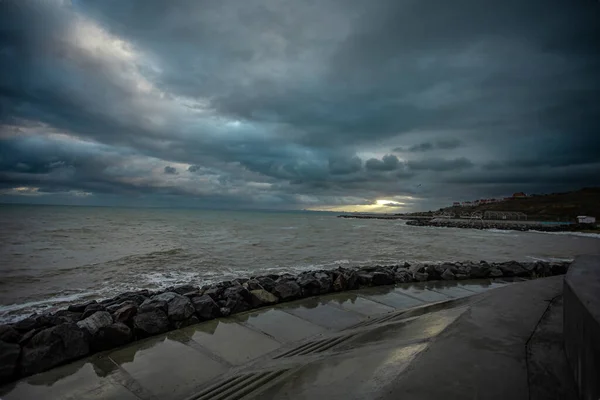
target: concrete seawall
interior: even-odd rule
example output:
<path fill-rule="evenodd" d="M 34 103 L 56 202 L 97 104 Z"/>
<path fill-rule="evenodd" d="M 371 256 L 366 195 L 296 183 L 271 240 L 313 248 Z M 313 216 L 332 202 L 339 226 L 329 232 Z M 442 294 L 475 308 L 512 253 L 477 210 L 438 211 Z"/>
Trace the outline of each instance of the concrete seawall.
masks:
<path fill-rule="evenodd" d="M 566 355 L 575 379 L 581 399 L 600 399 L 600 256 L 581 256 L 572 264 L 565 279 L 563 292 L 564 300 L 564 342 Z"/>

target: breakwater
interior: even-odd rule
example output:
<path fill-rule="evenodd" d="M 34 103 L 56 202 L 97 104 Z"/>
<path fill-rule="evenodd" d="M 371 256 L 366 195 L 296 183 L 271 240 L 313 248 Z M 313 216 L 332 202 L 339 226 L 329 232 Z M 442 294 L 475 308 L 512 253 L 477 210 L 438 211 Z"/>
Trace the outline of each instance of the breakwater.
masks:
<path fill-rule="evenodd" d="M 534 262 L 522 263 L 512 261 L 500 263 L 489 263 L 482 261 L 427 264 L 380 265 L 369 267 L 308 271 L 297 275 L 285 274 L 273 274 L 231 280 L 201 287 L 190 285 L 181 285 L 154 292 L 146 290 L 123 293 L 107 299 L 72 305 L 65 309 L 46 314 L 33 315 L 16 323 L 0 326 L 0 380 L 6 382 L 47 370 L 97 352 L 121 346 L 134 341 L 208 320 L 296 299 L 367 287 L 436 280 L 458 280 L 488 278 L 517 277 L 533 278 L 564 274 L 567 270 L 569 263 Z"/>
<path fill-rule="evenodd" d="M 527 231 L 532 230 L 546 232 L 575 232 L 589 230 L 594 227 L 588 224 L 558 224 L 554 225 L 533 221 L 507 221 L 485 220 L 471 220 L 467 219 L 463 220 L 453 219 L 437 219 L 425 220 L 421 219 L 419 220 L 410 220 L 406 222 L 407 225 L 416 226 L 443 227 L 473 229 L 493 229 L 504 230 Z"/>

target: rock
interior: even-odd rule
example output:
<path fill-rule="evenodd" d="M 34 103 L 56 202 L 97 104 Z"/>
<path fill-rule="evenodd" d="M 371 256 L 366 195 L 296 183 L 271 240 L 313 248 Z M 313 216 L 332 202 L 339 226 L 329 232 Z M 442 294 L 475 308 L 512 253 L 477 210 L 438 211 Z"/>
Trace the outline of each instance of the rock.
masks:
<path fill-rule="evenodd" d="M 565 263 L 560 263 L 554 262 L 549 265 L 552 275 L 559 275 L 566 274 L 569 264 Z"/>
<path fill-rule="evenodd" d="M 495 267 L 491 267 L 489 270 L 489 277 L 494 278 L 501 277 L 503 276 L 503 272 L 499 269 Z"/>
<path fill-rule="evenodd" d="M 168 318 L 172 321 L 181 321 L 185 320 L 189 318 L 194 314 L 195 310 L 189 298 L 174 292 L 167 292 L 162 294 L 154 296 L 151 300 L 158 301 L 166 301 L 167 305 L 167 314 Z"/>
<path fill-rule="evenodd" d="M 113 324 L 107 325 L 99 328 L 92 339 L 92 348 L 96 351 L 108 350 L 128 343 L 133 339 L 133 335 L 131 329 L 123 323 L 118 322 Z"/>
<path fill-rule="evenodd" d="M 395 274 L 394 278 L 397 283 L 405 283 L 412 282 L 412 274 L 406 270 L 402 270 L 398 269 Z"/>
<path fill-rule="evenodd" d="M 58 323 L 75 323 L 83 319 L 83 313 L 74 312 L 66 310 L 58 310 L 53 316 L 59 320 L 60 322 Z"/>
<path fill-rule="evenodd" d="M 320 294 L 321 288 L 320 282 L 310 273 L 305 273 L 298 278 L 296 282 L 302 289 L 302 293 L 304 297 L 313 296 Z"/>
<path fill-rule="evenodd" d="M 261 287 L 270 292 L 272 292 L 274 288 L 276 285 L 276 283 L 273 278 L 272 278 L 268 276 L 266 277 L 260 277 L 256 278 Z"/>
<path fill-rule="evenodd" d="M 337 292 L 347 290 L 348 286 L 348 281 L 344 274 L 340 273 L 334 281 L 333 284 L 333 290 Z"/>
<path fill-rule="evenodd" d="M 455 276 L 457 280 L 462 280 L 469 279 L 470 276 L 468 274 L 462 273 L 456 273 Z"/>
<path fill-rule="evenodd" d="M 287 301 L 299 298 L 301 296 L 302 290 L 300 286 L 294 281 L 289 281 L 277 284 L 273 289 L 272 293 L 278 297 L 282 301 Z"/>
<path fill-rule="evenodd" d="M 18 331 L 11 326 L 9 325 L 0 325 L 0 341 L 8 343 L 17 343 L 21 340 L 22 336 Z"/>
<path fill-rule="evenodd" d="M 437 280 L 441 279 L 442 275 L 445 270 L 445 268 L 441 265 L 429 265 L 425 266 L 424 270 L 428 275 L 428 279 L 431 280 Z"/>
<path fill-rule="evenodd" d="M 475 279 L 482 278 L 486 278 L 488 277 L 490 273 L 490 269 L 489 265 L 485 264 L 472 264 L 470 267 L 470 277 Z"/>
<path fill-rule="evenodd" d="M 220 287 L 210 287 L 210 288 L 204 291 L 204 295 L 208 295 L 209 296 L 214 300 L 216 301 L 220 299 L 224 291 L 224 288 Z"/>
<path fill-rule="evenodd" d="M 23 376 L 35 374 L 84 356 L 89 353 L 89 345 L 87 334 L 74 323 L 65 323 L 43 330 L 35 335 L 22 349 L 20 361 L 20 371 Z"/>
<path fill-rule="evenodd" d="M 182 295 L 191 299 L 193 297 L 201 296 L 203 291 L 197 290 L 194 291 L 185 293 Z"/>
<path fill-rule="evenodd" d="M 540 277 L 545 277 L 550 276 L 552 275 L 552 271 L 550 265 L 546 263 L 540 262 L 536 262 L 534 268 L 535 274 Z"/>
<path fill-rule="evenodd" d="M 196 314 L 201 321 L 213 319 L 221 316 L 220 308 L 210 296 L 205 294 L 205 295 L 198 297 L 192 298 L 191 300 L 196 312 Z"/>
<path fill-rule="evenodd" d="M 395 283 L 394 275 L 388 272 L 375 272 L 372 276 L 372 281 L 373 285 L 378 285 L 376 286 L 385 285 L 391 285 Z"/>
<path fill-rule="evenodd" d="M 230 315 L 231 314 L 231 310 L 229 308 L 225 307 L 221 307 L 219 310 L 220 314 L 224 317 L 226 317 Z"/>
<path fill-rule="evenodd" d="M 351 290 L 358 289 L 359 287 L 358 277 L 356 272 L 354 271 L 350 271 L 346 273 L 344 273 L 344 275 L 347 281 L 347 290 Z"/>
<path fill-rule="evenodd" d="M 123 323 L 128 325 L 132 322 L 133 318 L 138 312 L 138 308 L 133 304 L 129 303 L 124 305 L 120 308 L 115 311 L 113 316 L 116 323 Z"/>
<path fill-rule="evenodd" d="M 277 304 L 278 300 L 277 296 L 274 295 L 267 291 L 263 289 L 258 289 L 250 291 L 251 299 L 251 304 L 254 308 L 268 305 Z"/>
<path fill-rule="evenodd" d="M 113 324 L 113 320 L 111 314 L 106 311 L 98 311 L 93 314 L 85 319 L 84 319 L 76 323 L 79 328 L 87 330 L 93 337 L 100 328 Z"/>
<path fill-rule="evenodd" d="M 250 301 L 251 297 L 249 292 L 247 289 L 240 285 L 236 285 L 228 288 L 224 290 L 223 295 L 223 297 L 228 298 L 235 298 L 240 297 L 244 299 L 246 301 Z"/>
<path fill-rule="evenodd" d="M 21 338 L 18 343 L 20 346 L 24 346 L 32 339 L 34 335 L 38 333 L 43 329 L 33 329 L 28 332 L 24 334 Z"/>
<path fill-rule="evenodd" d="M 245 311 L 250 309 L 251 307 L 249 303 L 251 301 L 251 297 L 249 291 L 241 285 L 235 285 L 228 288 L 224 291 L 223 295 L 225 302 L 224 306 L 230 309 L 232 313 L 237 313 Z"/>
<path fill-rule="evenodd" d="M 14 343 L 9 343 L 4 341 L 0 341 L 0 383 L 5 383 L 10 381 L 14 379 L 19 356 L 21 352 L 21 348 L 18 344 Z"/>
<path fill-rule="evenodd" d="M 370 286 L 372 285 L 373 273 L 369 272 L 358 272 L 357 277 L 358 283 L 362 286 Z"/>
<path fill-rule="evenodd" d="M 415 280 L 420 282 L 427 281 L 428 277 L 428 274 L 425 272 L 414 272 L 413 275 L 413 277 Z"/>
<path fill-rule="evenodd" d="M 260 289 L 266 290 L 260 283 L 258 280 L 254 279 L 250 279 L 245 283 L 245 287 L 250 291 L 255 290 L 262 290 Z"/>
<path fill-rule="evenodd" d="M 290 281 L 295 281 L 296 279 L 297 278 L 293 275 L 288 273 L 283 273 L 285 274 L 280 275 L 278 279 L 276 281 L 277 284 L 284 283 Z"/>
<path fill-rule="evenodd" d="M 97 304 L 97 300 L 92 300 L 85 303 L 76 304 L 68 306 L 67 310 L 72 312 L 76 312 L 83 313 L 87 307 L 93 304 Z"/>
<path fill-rule="evenodd" d="M 251 309 L 251 305 L 244 300 L 240 297 L 236 298 L 228 297 L 224 307 L 230 309 L 230 313 L 233 314 L 238 313 L 249 310 Z"/>
<path fill-rule="evenodd" d="M 133 317 L 133 323 L 135 337 L 142 338 L 166 332 L 169 330 L 169 320 L 166 313 L 159 308 L 155 308 L 144 312 L 140 311 L 137 315 Z"/>
<path fill-rule="evenodd" d="M 106 311 L 107 311 L 113 314 L 118 310 L 126 306 L 130 305 L 135 306 L 136 310 L 139 305 L 135 301 L 127 300 L 122 302 L 111 305 L 106 307 Z"/>
<path fill-rule="evenodd" d="M 106 309 L 102 304 L 94 303 L 86 307 L 81 318 L 81 319 L 85 319 L 97 312 L 100 311 L 106 311 Z"/>
<path fill-rule="evenodd" d="M 40 328 L 40 322 L 36 317 L 32 316 L 27 318 L 26 318 L 17 322 L 17 323 L 13 324 L 13 328 L 17 330 L 17 331 L 24 332 L 31 331 L 29 330 Z"/>
<path fill-rule="evenodd" d="M 502 271 L 503 275 L 509 277 L 518 276 L 516 277 L 524 276 L 528 275 L 527 269 L 526 271 L 519 263 L 515 262 L 508 262 L 506 263 L 502 263 L 498 264 L 498 268 Z"/>
<path fill-rule="evenodd" d="M 456 277 L 454 273 L 448 268 L 442 273 L 441 278 L 444 280 L 452 280 L 456 279 Z"/>
<path fill-rule="evenodd" d="M 178 329 L 196 324 L 197 324 L 201 321 L 195 316 L 192 316 L 186 320 L 180 321 L 176 321 L 174 324 L 175 328 Z"/>
<path fill-rule="evenodd" d="M 181 285 L 173 288 L 173 292 L 178 293 L 176 294 L 184 295 L 187 293 L 193 292 L 197 292 L 199 288 L 193 285 Z"/>
<path fill-rule="evenodd" d="M 331 277 L 328 273 L 322 272 L 318 272 L 314 274 L 314 278 L 318 281 L 319 285 L 319 293 L 321 294 L 325 294 L 331 292 L 332 290 L 333 281 Z"/>
<path fill-rule="evenodd" d="M 147 299 L 146 301 L 145 301 L 139 306 L 138 313 L 152 311 L 157 309 L 166 313 L 168 309 L 168 305 L 166 301 L 162 300 Z"/>

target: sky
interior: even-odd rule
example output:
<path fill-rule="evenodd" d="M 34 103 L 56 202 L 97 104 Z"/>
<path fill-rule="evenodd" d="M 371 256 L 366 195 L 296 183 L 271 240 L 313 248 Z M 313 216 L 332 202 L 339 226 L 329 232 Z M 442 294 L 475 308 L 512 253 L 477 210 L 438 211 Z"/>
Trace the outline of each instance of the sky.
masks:
<path fill-rule="evenodd" d="M 600 2 L 592 0 L 375 0 L 231 0 L 1 0 L 0 9 L 0 202 L 93 205 L 398 212 L 434 209 L 456 201 L 505 196 L 514 192 L 547 193 L 600 185 Z"/>

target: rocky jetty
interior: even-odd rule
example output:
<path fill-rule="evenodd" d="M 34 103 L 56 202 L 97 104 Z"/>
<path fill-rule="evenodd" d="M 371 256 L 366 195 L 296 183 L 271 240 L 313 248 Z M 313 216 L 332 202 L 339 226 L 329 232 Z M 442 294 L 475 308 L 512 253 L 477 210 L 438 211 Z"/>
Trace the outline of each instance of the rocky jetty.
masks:
<path fill-rule="evenodd" d="M 427 220 L 422 219 L 418 220 L 410 220 L 406 222 L 407 225 L 416 226 L 443 227 L 474 229 L 493 229 L 504 230 L 527 231 L 531 230 L 545 232 L 561 232 L 565 231 L 572 232 L 587 230 L 591 228 L 589 224 L 550 225 L 534 224 L 529 224 L 507 221 L 479 220 L 449 220 L 441 219 Z"/>
<path fill-rule="evenodd" d="M 208 320 L 300 298 L 375 286 L 435 280 L 455 280 L 485 278 L 514 277 L 536 278 L 562 274 L 566 273 L 569 263 L 551 263 L 547 262 L 521 263 L 513 261 L 501 263 L 489 263 L 482 261 L 478 263 L 470 262 L 459 262 L 435 264 L 408 264 L 310 271 L 298 275 L 276 274 L 237 279 L 199 287 L 192 285 L 182 285 L 155 292 L 145 290 L 123 293 L 112 298 L 72 305 L 65 309 L 49 314 L 35 314 L 14 324 L 0 325 L 0 382 L 7 382 L 50 369 L 96 352 L 124 345 L 130 342 Z"/>

